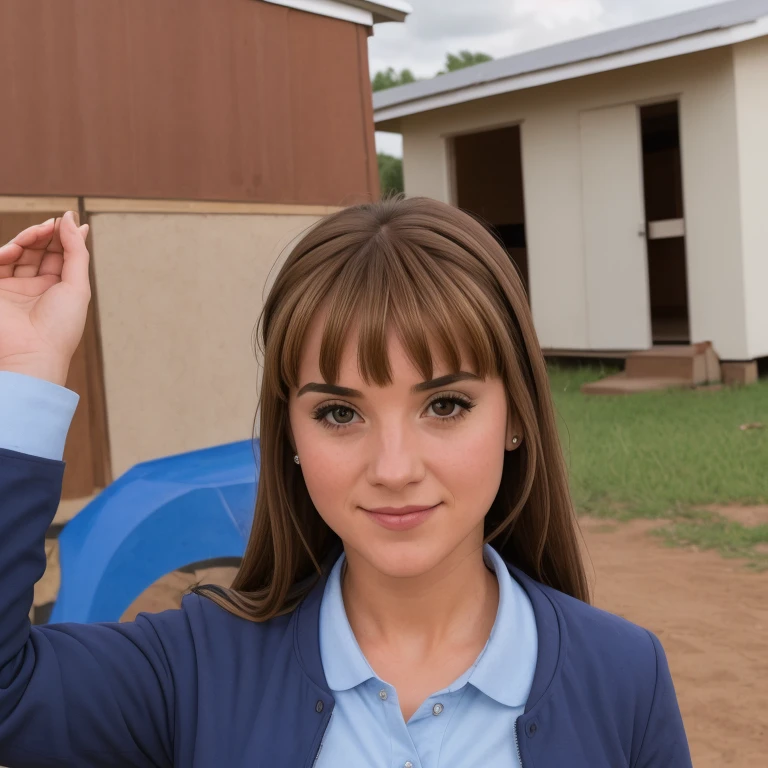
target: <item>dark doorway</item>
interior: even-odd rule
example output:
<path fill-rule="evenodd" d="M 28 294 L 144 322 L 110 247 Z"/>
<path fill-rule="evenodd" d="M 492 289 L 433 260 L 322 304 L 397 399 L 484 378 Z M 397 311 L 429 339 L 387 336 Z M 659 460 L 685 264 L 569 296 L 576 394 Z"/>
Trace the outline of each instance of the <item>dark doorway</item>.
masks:
<path fill-rule="evenodd" d="M 474 215 L 495 231 L 517 267 L 529 296 L 529 282 L 525 219 L 520 126 L 502 128 L 458 136 L 453 139 L 455 202 L 458 207 Z"/>
<path fill-rule="evenodd" d="M 644 186 L 652 333 L 654 344 L 690 343 L 683 186 L 682 180 L 678 101 L 644 106 L 640 110 L 642 137 Z"/>

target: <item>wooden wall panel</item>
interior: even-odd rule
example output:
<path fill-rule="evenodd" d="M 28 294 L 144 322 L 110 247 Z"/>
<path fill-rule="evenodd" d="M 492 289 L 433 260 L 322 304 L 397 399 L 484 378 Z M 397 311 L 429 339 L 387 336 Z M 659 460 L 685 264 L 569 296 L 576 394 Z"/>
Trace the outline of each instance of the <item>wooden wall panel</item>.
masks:
<path fill-rule="evenodd" d="M 373 125 L 367 63 L 360 44 L 367 31 L 358 25 L 254 0 L 1 0 L 0 5 L 0 99 L 6 119 L 0 122 L 0 194 L 101 196 L 338 205 L 375 196 Z"/>

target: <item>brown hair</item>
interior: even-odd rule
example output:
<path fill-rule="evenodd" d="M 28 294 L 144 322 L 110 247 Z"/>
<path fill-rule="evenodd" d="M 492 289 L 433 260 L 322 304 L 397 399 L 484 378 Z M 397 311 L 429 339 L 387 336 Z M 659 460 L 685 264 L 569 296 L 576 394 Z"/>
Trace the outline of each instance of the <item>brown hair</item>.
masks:
<path fill-rule="evenodd" d="M 427 198 L 397 199 L 351 207 L 324 218 L 305 235 L 287 258 L 266 300 L 257 328 L 264 365 L 260 401 L 260 474 L 253 527 L 242 564 L 230 590 L 206 586 L 196 589 L 237 615 L 259 622 L 293 611 L 316 582 L 324 563 L 341 543 L 314 508 L 288 439 L 288 394 L 297 383 L 302 340 L 321 303 L 329 309 L 320 351 L 320 369 L 325 382 L 337 383 L 341 354 L 349 327 L 359 324 L 358 364 L 363 381 L 381 386 L 392 383 L 385 334 L 392 323 L 415 367 L 427 380 L 434 375 L 429 339 L 435 340 L 446 364 L 458 373 L 461 363 L 457 340 L 462 338 L 473 354 L 476 374 L 502 377 L 510 406 L 515 409 L 525 437 L 519 449 L 506 453 L 500 488 L 485 520 L 485 538 L 509 561 L 540 582 L 587 602 L 589 594 L 577 539 L 577 529 L 544 361 L 537 339 L 525 290 L 511 258 L 495 238 L 474 218 L 453 207 Z"/>

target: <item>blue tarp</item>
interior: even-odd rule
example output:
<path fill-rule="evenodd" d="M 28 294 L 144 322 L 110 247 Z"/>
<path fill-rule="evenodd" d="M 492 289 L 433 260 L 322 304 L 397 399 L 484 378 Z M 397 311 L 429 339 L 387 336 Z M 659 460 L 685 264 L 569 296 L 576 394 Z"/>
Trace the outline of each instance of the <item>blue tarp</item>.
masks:
<path fill-rule="evenodd" d="M 260 467 L 259 441 L 247 440 L 145 462 L 133 467 L 103 491 L 66 526 L 59 536 L 61 584 L 50 622 L 82 622 L 117 621 L 137 596 L 163 575 L 190 564 L 223 557 L 239 557 L 243 555 L 251 527 Z"/>

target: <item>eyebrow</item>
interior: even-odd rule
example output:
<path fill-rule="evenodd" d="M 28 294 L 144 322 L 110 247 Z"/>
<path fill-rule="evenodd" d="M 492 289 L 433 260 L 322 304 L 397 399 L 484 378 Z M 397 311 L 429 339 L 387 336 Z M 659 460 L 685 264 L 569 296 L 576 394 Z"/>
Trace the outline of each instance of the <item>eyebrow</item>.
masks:
<path fill-rule="evenodd" d="M 480 381 L 481 377 L 469 372 L 464 371 L 454 374 L 450 374 L 417 384 L 410 389 L 413 395 L 433 389 L 441 388 L 460 381 L 469 380 Z M 299 390 L 297 397 L 310 392 L 328 394 L 341 397 L 356 398 L 363 398 L 363 394 L 357 390 L 330 384 L 313 382 L 307 384 Z"/>

